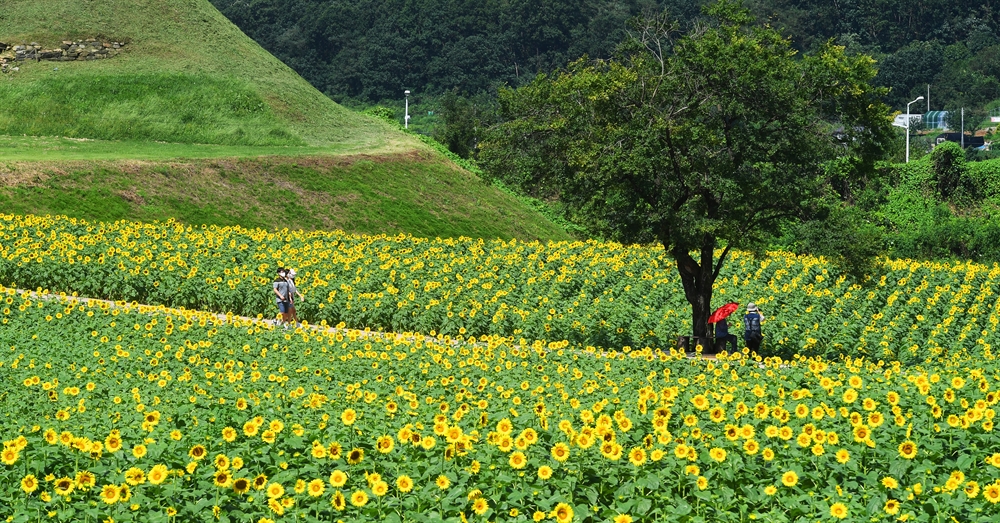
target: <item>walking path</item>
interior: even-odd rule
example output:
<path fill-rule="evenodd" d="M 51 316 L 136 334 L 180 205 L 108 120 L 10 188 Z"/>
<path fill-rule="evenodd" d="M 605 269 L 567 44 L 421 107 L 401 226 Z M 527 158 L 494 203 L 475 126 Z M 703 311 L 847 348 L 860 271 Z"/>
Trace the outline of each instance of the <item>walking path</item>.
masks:
<path fill-rule="evenodd" d="M 21 289 L 13 289 L 0 286 L 0 294 L 6 294 L 27 295 L 33 299 L 48 300 L 63 300 L 84 303 L 101 303 L 128 311 L 135 310 L 144 314 L 150 314 L 162 311 L 181 315 L 192 310 L 158 305 L 139 304 L 134 302 L 115 301 L 105 299 L 58 294 L 44 293 Z M 467 342 L 463 340 L 446 337 L 415 334 L 406 334 L 384 331 L 378 331 L 341 328 L 325 325 L 316 325 L 306 323 L 297 325 L 294 329 L 305 328 L 316 332 L 351 334 L 382 339 L 404 339 L 412 342 L 421 336 L 426 343 L 444 343 L 456 346 Z M 272 329 L 282 328 L 281 322 L 276 319 L 264 319 L 255 317 L 239 316 L 228 313 L 221 313 L 194 310 L 199 314 L 205 314 L 224 322 L 228 322 L 235 318 L 242 321 L 266 326 Z M 689 359 L 699 358 L 709 360 L 716 360 L 716 354 L 685 353 Z M 475 345 L 486 346 L 485 343 L 477 341 Z M 512 348 L 524 348 L 519 345 L 511 345 Z"/>

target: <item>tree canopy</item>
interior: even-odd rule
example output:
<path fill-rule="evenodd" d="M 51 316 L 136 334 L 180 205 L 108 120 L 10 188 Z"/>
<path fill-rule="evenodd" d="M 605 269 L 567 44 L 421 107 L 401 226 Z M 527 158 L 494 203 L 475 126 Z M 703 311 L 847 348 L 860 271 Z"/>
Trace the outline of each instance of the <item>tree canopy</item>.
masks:
<path fill-rule="evenodd" d="M 574 62 L 566 71 L 539 76 L 527 86 L 499 93 L 501 122 L 488 133 L 479 158 L 492 173 L 503 173 L 504 181 L 536 196 L 556 197 L 592 230 L 625 242 L 660 242 L 676 263 L 693 315 L 695 334 L 705 336 L 714 282 L 732 248 L 759 250 L 768 234 L 776 234 L 783 225 L 808 218 L 836 199 L 831 176 L 853 177 L 870 168 L 892 140 L 887 107 L 878 100 L 885 92 L 870 85 L 876 73 L 871 57 L 846 54 L 843 48 L 826 43 L 813 53 L 800 55 L 778 30 L 756 24 L 746 9 L 728 0 L 722 0 L 704 9 L 709 21 L 680 33 L 678 23 L 665 14 L 639 19 L 616 59 Z M 845 168 L 831 169 L 831 160 L 839 158 Z"/>
<path fill-rule="evenodd" d="M 624 36 L 627 20 L 643 12 L 669 11 L 685 30 L 704 19 L 700 9 L 709 0 L 533 0 L 458 2 L 439 0 L 212 0 L 213 4 L 245 32 L 321 90 L 338 100 L 349 99 L 370 102 L 398 98 L 404 88 L 421 95 L 439 95 L 451 90 L 473 96 L 499 85 L 521 86 L 540 72 L 549 73 L 584 55 L 609 59 Z M 783 31 L 799 51 L 816 51 L 832 38 L 852 52 L 864 52 L 878 59 L 880 72 L 874 83 L 892 88 L 883 100 L 896 109 L 931 84 L 934 108 L 980 105 L 999 97 L 1000 11 L 984 0 L 882 0 L 878 2 L 811 0 L 745 0 L 745 5 L 759 20 Z"/>

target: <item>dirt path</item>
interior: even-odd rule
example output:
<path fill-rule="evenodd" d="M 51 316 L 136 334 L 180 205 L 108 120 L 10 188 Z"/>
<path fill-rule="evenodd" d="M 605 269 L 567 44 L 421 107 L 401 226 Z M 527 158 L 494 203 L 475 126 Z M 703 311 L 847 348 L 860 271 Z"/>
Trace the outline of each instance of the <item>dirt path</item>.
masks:
<path fill-rule="evenodd" d="M 204 311 L 193 311 L 202 314 L 206 314 L 225 323 L 234 318 L 273 329 L 285 328 L 290 331 L 304 328 L 315 332 L 353 334 L 366 338 L 375 338 L 383 340 L 392 340 L 401 339 L 411 341 L 422 338 L 424 342 L 433 343 L 443 343 L 457 346 L 467 342 L 463 340 L 426 336 L 401 334 L 392 332 L 352 329 L 310 324 L 300 324 L 294 327 L 283 325 L 276 319 L 263 319 L 254 317 L 238 316 L 228 313 L 219 313 Z M 191 310 L 174 308 L 165 306 L 142 304 L 87 297 L 55 294 L 41 294 L 35 291 L 0 287 L 0 294 L 27 295 L 36 300 L 63 300 L 76 303 L 102 303 L 112 307 L 128 311 L 136 311 L 143 314 L 151 314 L 163 311 L 180 315 Z M 718 360 L 714 354 L 700 355 L 692 352 L 686 354 L 689 359 L 701 358 L 707 360 Z M 486 347 L 486 343 L 477 341 L 475 344 Z M 518 345 L 511 345 L 512 348 L 524 348 Z"/>

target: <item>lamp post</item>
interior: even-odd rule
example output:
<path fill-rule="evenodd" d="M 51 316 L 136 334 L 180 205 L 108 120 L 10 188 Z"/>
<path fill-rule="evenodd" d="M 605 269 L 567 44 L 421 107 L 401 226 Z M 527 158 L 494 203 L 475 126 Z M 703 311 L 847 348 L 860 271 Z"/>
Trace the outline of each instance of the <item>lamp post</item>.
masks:
<path fill-rule="evenodd" d="M 909 159 L 909 141 L 911 120 L 910 113 L 910 105 L 924 99 L 924 96 L 920 96 L 907 104 L 906 129 L 906 142 L 905 163 L 908 163 Z"/>
<path fill-rule="evenodd" d="M 404 90 L 405 100 L 405 105 L 404 128 L 408 130 L 408 122 L 410 118 L 408 111 L 408 98 L 410 94 L 410 90 Z"/>

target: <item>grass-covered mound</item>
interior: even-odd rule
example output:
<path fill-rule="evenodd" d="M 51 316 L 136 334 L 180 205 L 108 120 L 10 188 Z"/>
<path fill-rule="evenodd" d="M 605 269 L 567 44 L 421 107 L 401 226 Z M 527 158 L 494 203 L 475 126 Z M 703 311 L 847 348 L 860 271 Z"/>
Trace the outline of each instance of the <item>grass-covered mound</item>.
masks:
<path fill-rule="evenodd" d="M 406 154 L 341 156 L 319 155 L 296 157 L 269 156 L 256 158 L 171 161 L 116 160 L 10 163 L 8 172 L 0 175 L 0 208 L 6 212 L 66 215 L 91 220 L 113 221 L 125 219 L 147 221 L 174 219 L 190 224 L 231 225 L 269 229 L 339 229 L 354 233 L 394 235 L 403 232 L 421 236 L 541 239 L 566 239 L 565 231 L 525 205 L 432 152 L 413 152 Z"/>
<path fill-rule="evenodd" d="M 91 37 L 128 42 L 119 55 L 105 60 L 61 62 L 19 62 L 20 71 L 0 76 L 0 135 L 62 136 L 92 139 L 245 145 L 325 146 L 350 144 L 355 151 L 373 152 L 413 144 L 412 140 L 381 123 L 338 106 L 237 29 L 206 0 L 106 0 L 98 2 L 51 0 L 44 2 L 6 2 L 0 15 L 0 41 L 12 44 L 36 42 L 47 48 L 57 48 L 63 40 L 80 40 Z"/>

